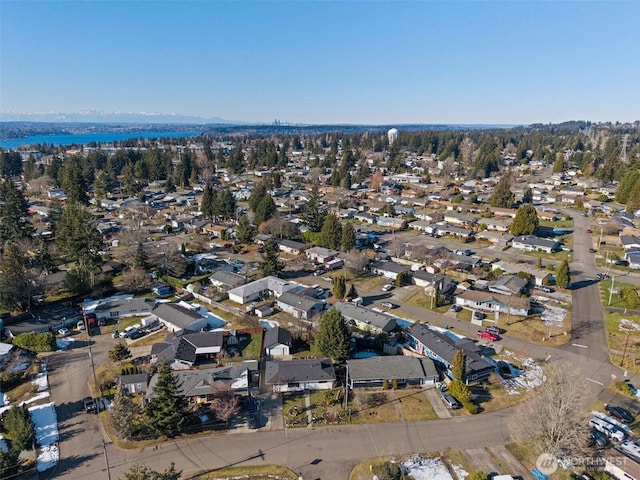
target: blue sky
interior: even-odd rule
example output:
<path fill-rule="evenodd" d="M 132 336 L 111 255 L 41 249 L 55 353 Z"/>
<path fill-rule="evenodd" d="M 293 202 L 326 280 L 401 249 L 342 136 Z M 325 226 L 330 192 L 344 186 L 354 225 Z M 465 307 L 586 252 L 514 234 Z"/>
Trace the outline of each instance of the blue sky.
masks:
<path fill-rule="evenodd" d="M 600 121 L 631 121 L 640 119 L 640 2 L 471 2 L 327 1 L 323 2 L 93 1 L 0 1 L 0 112 L 74 112 L 86 110 L 175 113 L 247 121 L 285 121 L 307 123 L 482 123 L 503 124 L 563 121 L 577 119 Z"/>

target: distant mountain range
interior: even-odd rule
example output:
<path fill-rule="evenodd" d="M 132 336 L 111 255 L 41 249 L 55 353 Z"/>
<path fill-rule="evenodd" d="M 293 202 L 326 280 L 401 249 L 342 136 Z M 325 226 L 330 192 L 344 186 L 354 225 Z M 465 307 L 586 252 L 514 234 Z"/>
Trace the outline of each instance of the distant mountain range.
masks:
<path fill-rule="evenodd" d="M 12 112 L 0 112 L 0 122 L 41 122 L 70 123 L 114 123 L 121 124 L 125 123 L 148 124 L 212 124 L 241 125 L 256 124 L 256 122 L 245 122 L 228 120 L 215 117 L 207 118 L 177 114 L 134 112 L 107 112 L 91 110 L 71 113 L 49 112 L 34 113 Z"/>

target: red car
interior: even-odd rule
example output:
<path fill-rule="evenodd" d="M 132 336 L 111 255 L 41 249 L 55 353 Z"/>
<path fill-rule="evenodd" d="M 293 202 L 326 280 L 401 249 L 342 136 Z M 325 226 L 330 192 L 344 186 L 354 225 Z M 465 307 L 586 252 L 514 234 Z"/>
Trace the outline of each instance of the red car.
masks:
<path fill-rule="evenodd" d="M 499 336 L 487 330 L 477 331 L 477 335 L 482 338 L 492 341 L 496 341 L 499 340 Z"/>
<path fill-rule="evenodd" d="M 591 234 L 592 232 L 592 230 L 591 229 L 587 229 L 586 232 L 586 233 Z"/>

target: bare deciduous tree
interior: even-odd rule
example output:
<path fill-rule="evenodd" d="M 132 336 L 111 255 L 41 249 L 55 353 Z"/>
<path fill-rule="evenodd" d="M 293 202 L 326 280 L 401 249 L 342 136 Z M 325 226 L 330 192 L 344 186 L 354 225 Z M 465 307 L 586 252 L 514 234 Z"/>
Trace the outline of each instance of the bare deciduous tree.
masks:
<path fill-rule="evenodd" d="M 587 419 L 584 414 L 586 401 L 587 382 L 582 376 L 568 365 L 562 364 L 553 366 L 547 373 L 546 382 L 539 393 L 519 406 L 510 421 L 509 427 L 516 440 L 530 444 L 537 454 L 544 453 L 570 455 L 582 453 L 587 446 L 589 436 Z"/>
<path fill-rule="evenodd" d="M 138 268 L 129 268 L 123 272 L 122 277 L 122 283 L 125 288 L 129 291 L 136 292 L 150 287 L 152 283 L 152 279 L 145 270 Z"/>
<path fill-rule="evenodd" d="M 369 259 L 365 252 L 358 251 L 353 251 L 347 255 L 345 263 L 346 269 L 351 273 L 356 275 L 360 275 L 365 272 L 368 265 Z"/>

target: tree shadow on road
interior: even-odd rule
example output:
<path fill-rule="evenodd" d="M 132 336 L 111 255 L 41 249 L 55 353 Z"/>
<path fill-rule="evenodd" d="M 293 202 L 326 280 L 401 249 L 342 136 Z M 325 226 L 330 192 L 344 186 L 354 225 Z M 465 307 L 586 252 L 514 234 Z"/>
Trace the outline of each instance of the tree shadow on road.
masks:
<path fill-rule="evenodd" d="M 44 474 L 41 478 L 55 478 L 72 471 L 76 469 L 85 463 L 90 461 L 100 456 L 100 454 L 96 453 L 95 454 L 79 455 L 74 455 L 66 457 L 61 459 L 55 469 L 50 471 L 50 475 Z M 55 476 L 52 475 L 55 473 Z"/>

